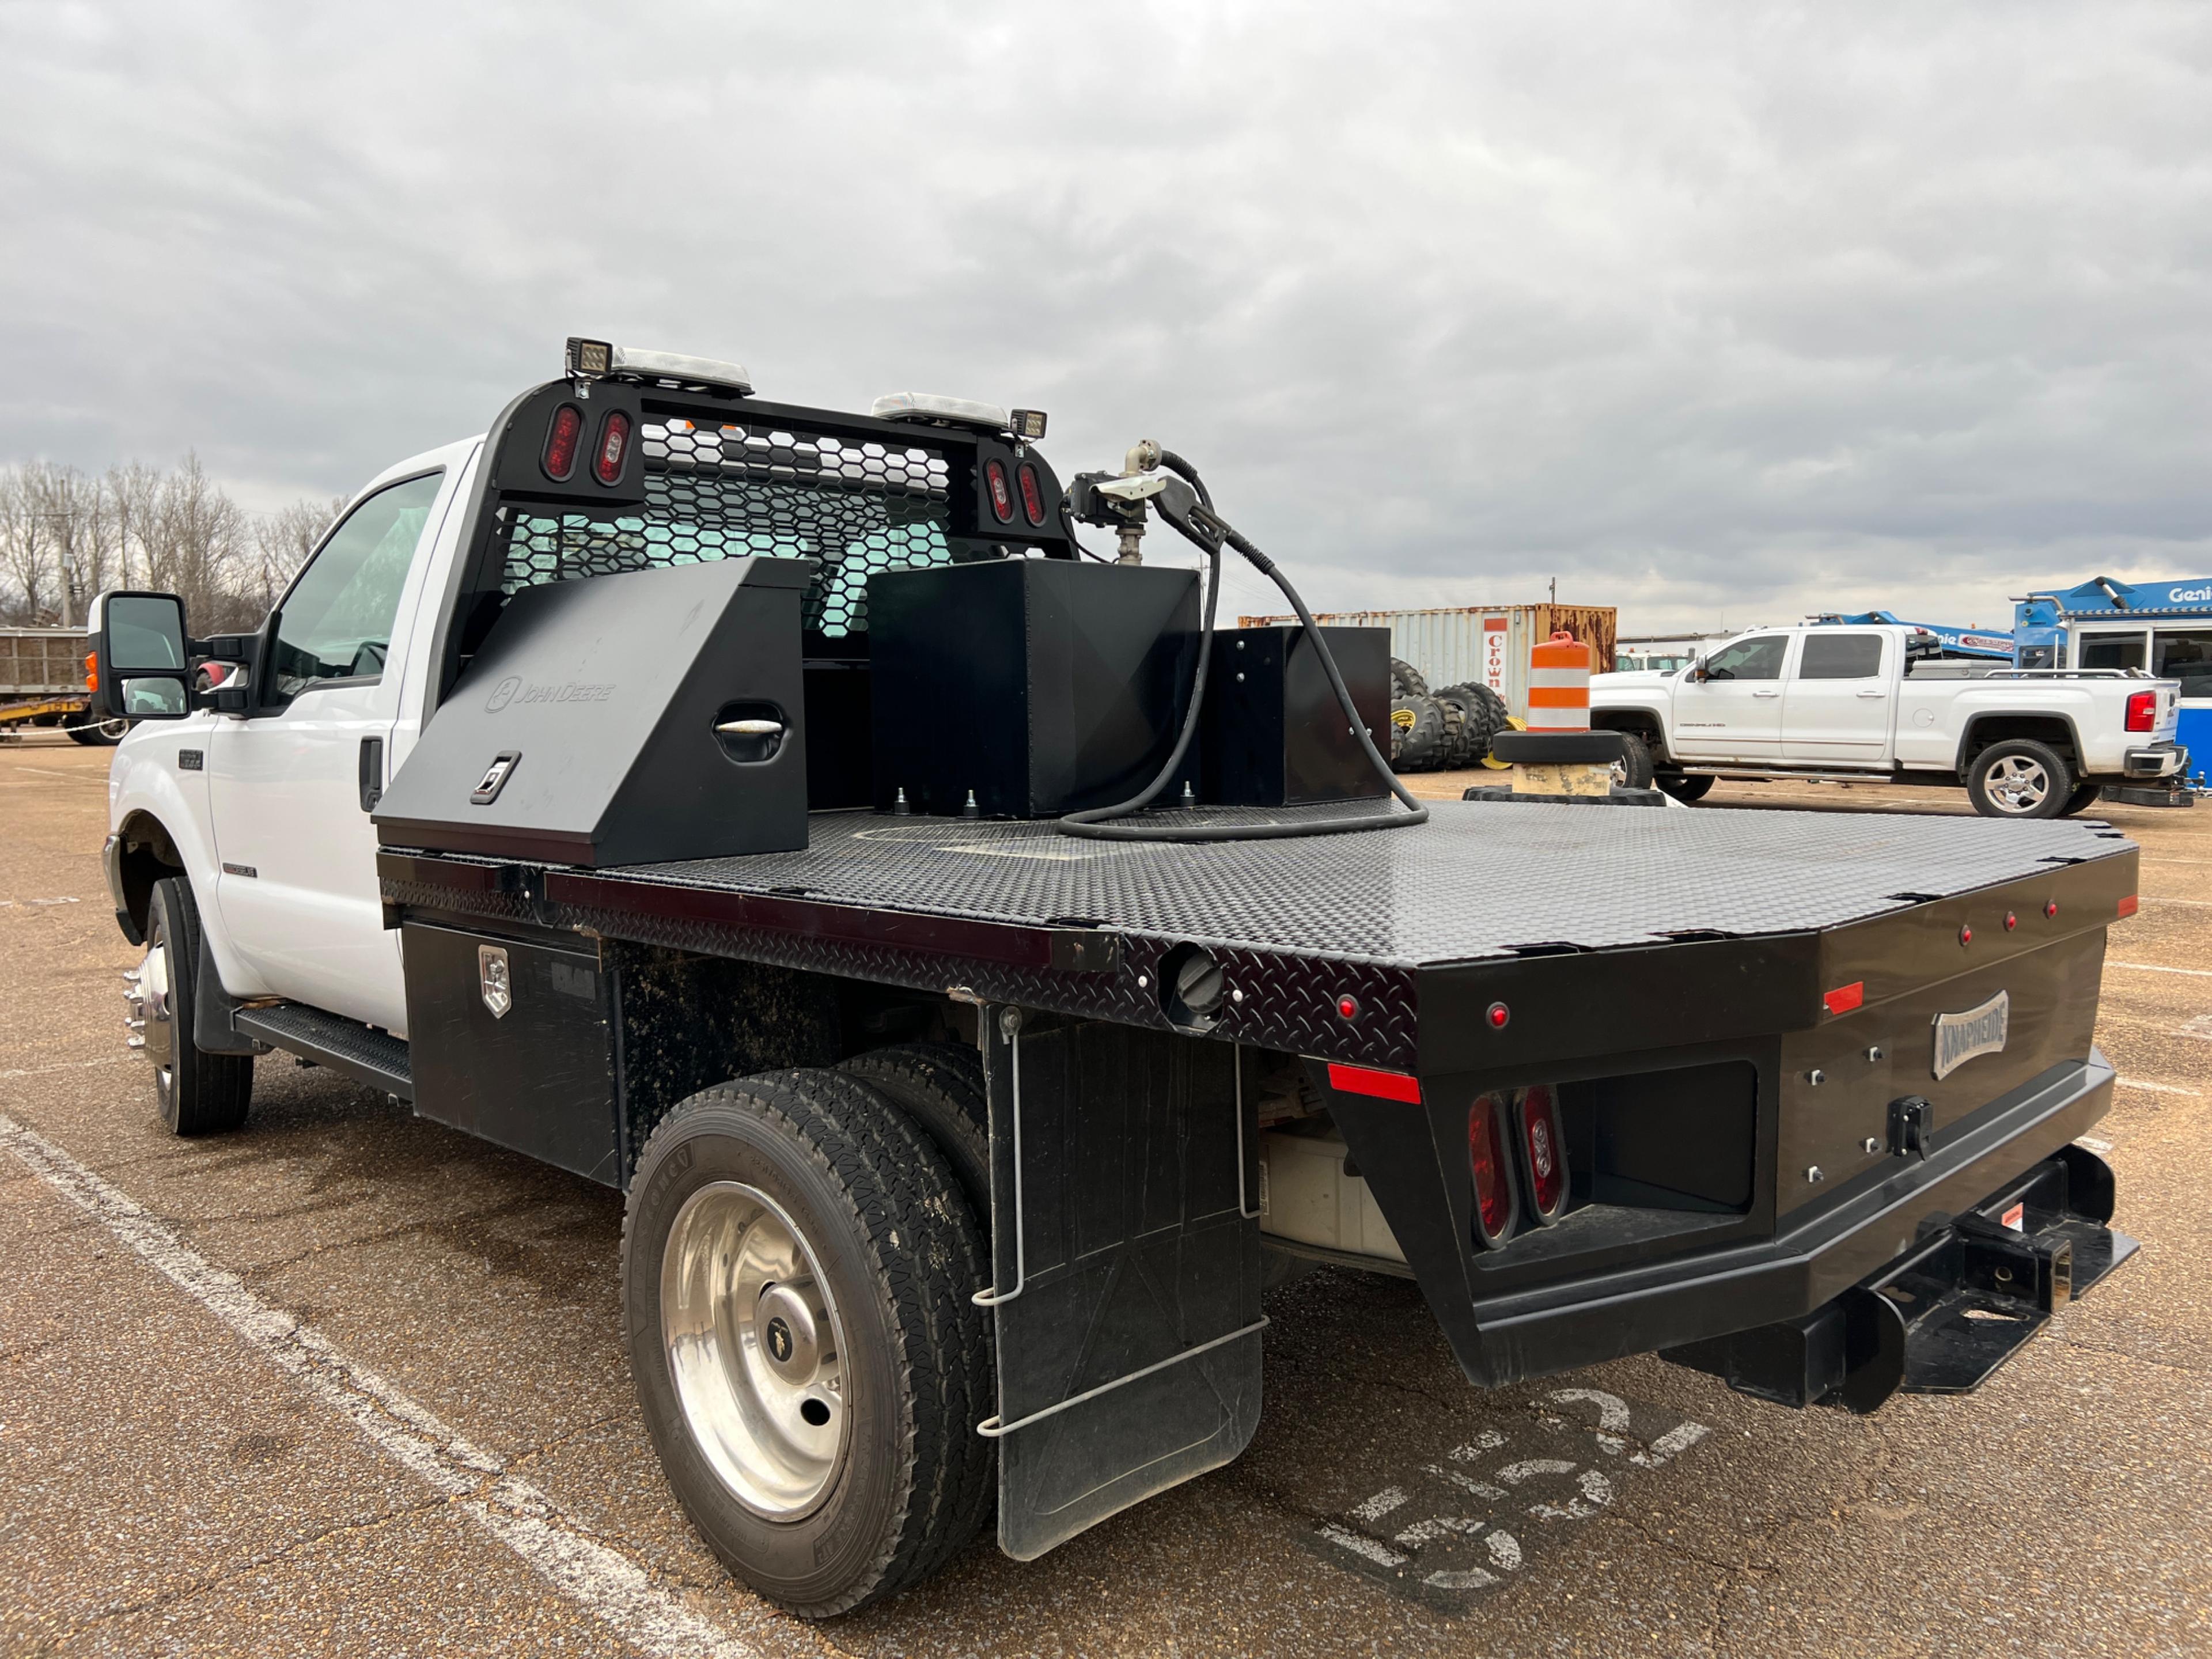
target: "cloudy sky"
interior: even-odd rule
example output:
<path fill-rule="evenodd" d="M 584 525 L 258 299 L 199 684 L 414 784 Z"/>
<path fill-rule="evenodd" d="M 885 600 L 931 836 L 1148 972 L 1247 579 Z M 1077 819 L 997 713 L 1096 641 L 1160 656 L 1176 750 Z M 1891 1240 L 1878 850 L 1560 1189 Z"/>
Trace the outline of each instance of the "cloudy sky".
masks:
<path fill-rule="evenodd" d="M 1150 434 L 1199 460 L 1226 514 L 1289 565 L 1316 605 L 1455 604 L 1532 599 L 1556 575 L 1562 599 L 1621 605 L 1625 631 L 1735 624 L 1883 604 L 1931 620 L 1996 623 L 2028 581 L 2212 571 L 2212 9 L 2200 4 L 1592 5 L 76 5 L 0 1 L 0 461 L 201 458 L 249 505 L 348 491 L 398 456 L 477 429 L 576 332 L 745 362 L 763 396 L 854 407 L 887 389 L 933 390 L 1048 409 L 1062 472 L 1105 463 Z"/>

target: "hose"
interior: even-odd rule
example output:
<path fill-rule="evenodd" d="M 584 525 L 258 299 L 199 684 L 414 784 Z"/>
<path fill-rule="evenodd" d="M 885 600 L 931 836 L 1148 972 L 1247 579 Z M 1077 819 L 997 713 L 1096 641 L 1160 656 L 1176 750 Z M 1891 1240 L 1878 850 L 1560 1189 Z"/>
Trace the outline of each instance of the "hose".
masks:
<path fill-rule="evenodd" d="M 1207 556 L 1208 591 L 1190 703 L 1174 750 L 1159 772 L 1143 791 L 1121 803 L 1063 816 L 1055 823 L 1060 833 L 1087 839 L 1175 842 L 1198 842 L 1295 838 L 1416 825 L 1428 821 L 1428 809 L 1410 794 L 1377 749 L 1364 723 L 1318 625 L 1294 586 L 1265 553 L 1213 512 L 1212 496 L 1194 466 L 1173 451 L 1161 450 L 1159 464 L 1189 483 L 1201 506 L 1191 517 L 1214 537 L 1212 541 L 1172 516 L 1168 520 Z M 1374 770 L 1407 811 L 1359 818 L 1255 823 L 1139 827 L 1111 822 L 1144 810 L 1167 787 L 1183 762 L 1199 726 L 1215 630 L 1221 573 L 1220 545 L 1224 542 L 1273 582 L 1292 606 L 1321 662 L 1339 705 Z"/>

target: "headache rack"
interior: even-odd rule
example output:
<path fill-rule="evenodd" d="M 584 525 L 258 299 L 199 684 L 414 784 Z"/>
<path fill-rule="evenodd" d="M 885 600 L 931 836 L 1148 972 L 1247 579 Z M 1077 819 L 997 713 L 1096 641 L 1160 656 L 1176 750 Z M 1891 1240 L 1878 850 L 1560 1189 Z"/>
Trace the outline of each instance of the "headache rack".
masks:
<path fill-rule="evenodd" d="M 1053 558 L 1077 556 L 1060 520 L 1061 486 L 1042 456 L 1014 436 L 920 422 L 896 422 L 696 391 L 561 380 L 519 397 L 494 428 L 478 476 L 439 648 L 442 668 L 435 701 L 441 701 L 509 598 L 526 588 L 632 571 L 750 556 L 805 557 L 817 565 L 800 611 L 810 659 L 866 659 L 867 578 L 885 570 L 944 565 L 1032 550 Z M 545 463 L 553 422 L 567 410 L 581 414 L 583 432 L 599 435 L 586 461 L 557 478 Z M 1035 480 L 1037 511 L 1025 496 L 994 509 L 985 471 Z M 592 464 L 612 424 L 627 421 L 615 483 L 604 482 Z"/>

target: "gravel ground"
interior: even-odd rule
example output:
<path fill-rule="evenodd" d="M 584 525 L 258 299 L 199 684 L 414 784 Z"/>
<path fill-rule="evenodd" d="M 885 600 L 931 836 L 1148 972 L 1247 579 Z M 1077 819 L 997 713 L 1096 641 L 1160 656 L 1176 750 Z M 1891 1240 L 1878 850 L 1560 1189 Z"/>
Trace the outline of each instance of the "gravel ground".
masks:
<path fill-rule="evenodd" d="M 2212 1649 L 2212 1288 L 2191 1265 L 2211 1247 L 2212 1169 L 2203 1157 L 2212 1061 L 2212 814 L 2112 810 L 2144 850 L 2142 915 L 2113 930 L 2099 1038 L 2127 1080 L 2097 1135 L 2119 1173 L 2123 1221 L 2145 1249 L 1972 1397 L 1898 1399 L 1873 1419 L 1779 1410 L 1649 1358 L 1483 1395 L 1462 1379 L 1410 1285 L 1322 1270 L 1270 1299 L 1267 1416 L 1248 1455 L 1024 1566 L 981 1543 L 920 1591 L 819 1628 L 789 1620 L 730 1583 L 673 1509 L 643 1434 L 622 1358 L 614 1304 L 617 1196 L 420 1121 L 325 1072 L 264 1059 L 247 1129 L 201 1143 L 163 1135 L 142 1063 L 122 1049 L 118 972 L 136 957 L 113 928 L 98 866 L 107 753 L 33 739 L 0 749 L 0 1113 L 65 1159 L 0 1146 L 0 1653 L 171 1654 L 2184 1654 Z M 1514 1486 L 1512 1550 L 1468 1537 L 1456 1560 L 1497 1582 L 1424 1600 L 1316 1530 L 1335 1516 L 1431 1513 L 1452 1470 Z M 1956 791 L 1723 785 L 1700 807 L 1963 812 Z M 1455 796 L 1466 778 L 1430 775 L 1422 793 Z"/>

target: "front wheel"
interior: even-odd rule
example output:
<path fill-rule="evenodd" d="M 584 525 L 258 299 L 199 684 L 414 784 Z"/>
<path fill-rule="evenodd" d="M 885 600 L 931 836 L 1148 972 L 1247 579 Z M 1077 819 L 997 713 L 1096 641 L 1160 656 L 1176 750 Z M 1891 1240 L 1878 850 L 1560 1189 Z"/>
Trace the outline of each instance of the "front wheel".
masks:
<path fill-rule="evenodd" d="M 245 1121 L 253 1079 L 252 1055 L 210 1054 L 198 1048 L 194 1037 L 201 924 L 189 882 L 179 876 L 155 883 L 149 908 L 146 948 L 131 995 L 133 1018 L 140 1024 L 144 1050 L 155 1067 L 157 1103 L 164 1123 L 179 1136 L 195 1136 L 236 1129 Z"/>
<path fill-rule="evenodd" d="M 2021 819 L 2047 819 L 2059 816 L 2075 792 L 2075 781 L 2065 760 L 2050 746 L 2031 739 L 2013 739 L 1998 742 L 1982 751 L 1969 766 L 1965 784 L 1976 812 L 1990 817 Z"/>
<path fill-rule="evenodd" d="M 733 1573 L 762 1594 L 808 1618 L 842 1613 L 921 1580 L 971 1540 L 993 1493 L 992 1445 L 974 1430 L 996 1407 L 986 1317 L 969 1298 L 988 1281 L 989 1264 L 957 1176 L 929 1138 L 881 1092 L 852 1075 L 793 1069 L 725 1085 L 689 1097 L 662 1119 L 642 1150 L 624 1218 L 623 1296 L 630 1361 L 644 1416 L 670 1483 L 699 1533 Z"/>
<path fill-rule="evenodd" d="M 1716 778 L 1709 774 L 1657 774 L 1655 778 L 1656 787 L 1671 798 L 1686 805 L 1692 804 L 1705 797 L 1715 785 Z"/>
<path fill-rule="evenodd" d="M 1654 777 L 1654 764 L 1650 749 L 1642 737 L 1634 732 L 1622 732 L 1620 735 L 1623 746 L 1622 757 L 1613 763 L 1613 778 L 1615 785 L 1640 790 L 1652 787 Z"/>

